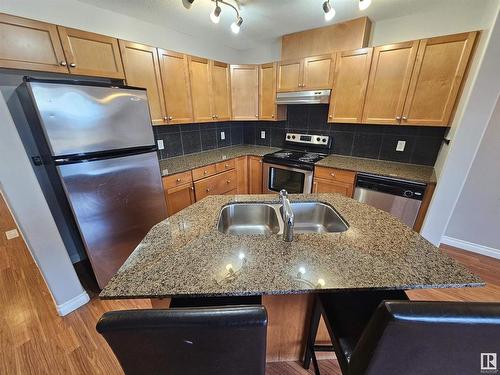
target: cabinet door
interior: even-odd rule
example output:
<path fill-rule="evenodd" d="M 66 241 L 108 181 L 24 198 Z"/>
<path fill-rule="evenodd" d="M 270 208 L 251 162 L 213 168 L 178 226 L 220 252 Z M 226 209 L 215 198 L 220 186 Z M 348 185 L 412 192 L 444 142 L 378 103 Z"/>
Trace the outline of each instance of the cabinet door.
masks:
<path fill-rule="evenodd" d="M 418 52 L 403 113 L 402 124 L 441 126 L 448 126 L 469 60 L 477 33 L 473 32 L 425 39 L 420 41 Z"/>
<path fill-rule="evenodd" d="M 363 123 L 390 124 L 399 124 L 401 119 L 404 104 L 417 51 L 418 41 L 407 42 L 383 46 L 374 48 L 373 56 L 369 78 L 366 98 L 363 113 Z"/>
<path fill-rule="evenodd" d="M 105 77 L 123 79 L 125 78 L 117 39 L 103 35 L 57 26 L 67 63 L 72 74 Z"/>
<path fill-rule="evenodd" d="M 303 90 L 332 89 L 333 77 L 335 62 L 335 54 L 327 54 L 318 56 L 305 58 L 303 64 L 303 76 L 301 88 Z"/>
<path fill-rule="evenodd" d="M 330 101 L 328 122 L 351 123 L 360 123 L 362 119 L 363 108 L 368 80 L 373 49 L 371 48 L 364 48 L 351 51 L 341 52 L 337 54 L 333 85 L 333 90 Z"/>
<path fill-rule="evenodd" d="M 189 65 L 193 112 L 195 122 L 205 122 L 214 120 L 212 108 L 213 107 L 212 102 L 210 82 L 210 67 L 209 60 L 207 59 L 190 56 L 188 58 Z"/>
<path fill-rule="evenodd" d="M 123 40 L 119 40 L 119 44 L 122 57 L 127 85 L 146 88 L 147 92 L 152 124 L 155 125 L 166 123 L 166 117 L 161 79 L 157 52 L 156 48 Z"/>
<path fill-rule="evenodd" d="M 254 120 L 258 119 L 258 86 L 259 82 L 258 77 L 258 65 L 231 65 L 231 77 L 232 115 L 234 120 Z"/>
<path fill-rule="evenodd" d="M 318 179 L 314 179 L 313 184 L 313 193 L 338 193 L 343 195 L 347 197 L 353 197 L 353 185 L 348 183 L 343 182 L 333 181 Z"/>
<path fill-rule="evenodd" d="M 248 194 L 248 161 L 246 156 L 242 157 L 238 157 L 235 162 L 235 167 L 237 175 L 237 194 Z"/>
<path fill-rule="evenodd" d="M 249 194 L 262 194 L 262 175 L 263 171 L 262 166 L 262 158 L 253 156 L 250 156 L 248 165 L 249 167 Z"/>
<path fill-rule="evenodd" d="M 64 73 L 68 73 L 68 69 L 67 65 L 57 31 L 57 26 L 50 24 L 4 14 L 0 14 L 0 33 L 1 37 L 0 50 L 0 67 L 5 68 L 10 68 Z"/>
<path fill-rule="evenodd" d="M 165 190 L 165 195 L 167 206 L 167 211 L 169 216 L 170 216 L 178 212 L 192 204 L 195 203 L 194 188 L 192 184 L 186 184 Z"/>
<path fill-rule="evenodd" d="M 194 122 L 191 95 L 190 80 L 188 63 L 188 59 L 186 55 L 161 49 L 158 49 L 163 92 L 165 103 L 168 124 L 189 123 Z"/>
<path fill-rule="evenodd" d="M 294 60 L 282 61 L 278 62 L 277 69 L 277 91 L 280 92 L 292 91 L 296 91 L 301 89 L 302 81 L 302 59 Z"/>
<path fill-rule="evenodd" d="M 276 100 L 276 63 L 265 64 L 259 66 L 259 119 L 264 120 L 275 120 L 277 111 Z"/>
<path fill-rule="evenodd" d="M 230 83 L 230 76 L 229 65 L 225 63 L 215 61 L 211 61 L 211 69 L 212 91 L 213 103 L 215 119 L 218 121 L 226 121 L 231 119 L 231 107 L 230 92 L 231 88 Z"/>

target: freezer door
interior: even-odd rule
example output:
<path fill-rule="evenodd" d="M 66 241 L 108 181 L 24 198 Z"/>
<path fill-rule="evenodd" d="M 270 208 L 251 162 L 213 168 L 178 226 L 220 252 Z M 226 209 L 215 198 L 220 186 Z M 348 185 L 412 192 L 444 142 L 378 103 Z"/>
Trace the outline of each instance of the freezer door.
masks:
<path fill-rule="evenodd" d="M 147 98 L 146 91 L 138 89 L 122 89 L 118 88 L 42 82 L 27 82 L 33 98 L 40 122 L 53 156 L 77 154 L 135 147 L 141 146 L 154 145 L 154 140 Z"/>
<path fill-rule="evenodd" d="M 166 218 L 166 206 L 156 152 L 143 154 L 58 166 L 60 175 L 96 277 L 100 288 L 104 287 L 147 233 L 153 225 Z"/>

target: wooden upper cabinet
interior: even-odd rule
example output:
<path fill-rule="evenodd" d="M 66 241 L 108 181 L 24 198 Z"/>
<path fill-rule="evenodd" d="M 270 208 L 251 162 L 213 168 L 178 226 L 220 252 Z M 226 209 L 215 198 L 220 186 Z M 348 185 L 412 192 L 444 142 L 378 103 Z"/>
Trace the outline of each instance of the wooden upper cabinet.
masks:
<path fill-rule="evenodd" d="M 472 32 L 425 39 L 420 41 L 416 60 L 402 117 L 402 124 L 430 125 L 448 126 L 470 57 L 477 34 L 477 32 Z"/>
<path fill-rule="evenodd" d="M 303 69 L 302 59 L 295 60 L 283 61 L 278 62 L 277 67 L 277 91 L 279 92 L 296 91 L 301 89 L 302 81 L 302 67 Z"/>
<path fill-rule="evenodd" d="M 351 51 L 339 52 L 337 54 L 333 84 L 333 90 L 330 101 L 328 122 L 351 123 L 360 123 L 362 119 L 363 108 L 370 69 L 373 48 L 364 48 Z"/>
<path fill-rule="evenodd" d="M 197 122 L 205 122 L 214 120 L 212 108 L 211 88 L 210 69 L 210 63 L 208 59 L 201 58 L 192 56 L 188 56 L 191 89 L 194 121 Z"/>
<path fill-rule="evenodd" d="M 267 63 L 259 66 L 259 119 L 264 120 L 274 120 L 276 117 L 277 108 L 276 110 L 276 63 Z"/>
<path fill-rule="evenodd" d="M 231 119 L 231 101 L 230 70 L 228 64 L 216 61 L 211 61 L 211 79 L 212 83 L 211 88 L 212 88 L 213 110 L 216 121 L 226 121 Z"/>
<path fill-rule="evenodd" d="M 68 73 L 68 68 L 57 31 L 57 27 L 51 24 L 8 15 L 4 14 L 0 14 L 0 33 L 1 37 L 0 48 L 0 67 L 54 72 L 61 73 Z"/>
<path fill-rule="evenodd" d="M 122 57 L 127 85 L 146 88 L 147 92 L 151 117 L 153 125 L 162 124 L 166 122 L 166 116 L 162 86 L 159 64 L 158 59 L 157 48 L 122 40 L 118 40 Z"/>
<path fill-rule="evenodd" d="M 169 124 L 190 123 L 194 121 L 191 97 L 190 79 L 189 74 L 188 57 L 184 54 L 161 49 L 158 49 L 160 67 L 163 91 L 165 102 L 167 120 Z"/>
<path fill-rule="evenodd" d="M 67 63 L 71 74 L 105 77 L 121 79 L 125 78 L 117 39 L 102 35 L 60 26 L 57 26 Z"/>
<path fill-rule="evenodd" d="M 389 124 L 399 124 L 401 119 L 404 104 L 408 89 L 418 47 L 418 41 L 407 42 L 387 45 L 374 48 L 366 96 L 363 113 L 363 123 Z"/>
<path fill-rule="evenodd" d="M 303 60 L 303 74 L 301 88 L 303 90 L 330 89 L 332 88 L 335 60 L 335 54 L 327 54 L 319 56 L 308 57 Z"/>
<path fill-rule="evenodd" d="M 256 120 L 258 117 L 259 85 L 259 65 L 231 65 L 231 88 L 232 110 L 232 118 L 235 120 Z"/>

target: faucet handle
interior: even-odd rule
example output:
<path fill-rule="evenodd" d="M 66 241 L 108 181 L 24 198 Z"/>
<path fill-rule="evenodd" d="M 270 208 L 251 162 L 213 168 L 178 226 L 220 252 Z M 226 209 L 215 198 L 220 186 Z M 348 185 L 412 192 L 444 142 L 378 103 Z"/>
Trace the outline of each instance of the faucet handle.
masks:
<path fill-rule="evenodd" d="M 284 202 L 282 201 L 286 198 L 288 198 L 288 192 L 284 189 L 282 189 L 279 193 L 279 199 L 282 204 Z"/>

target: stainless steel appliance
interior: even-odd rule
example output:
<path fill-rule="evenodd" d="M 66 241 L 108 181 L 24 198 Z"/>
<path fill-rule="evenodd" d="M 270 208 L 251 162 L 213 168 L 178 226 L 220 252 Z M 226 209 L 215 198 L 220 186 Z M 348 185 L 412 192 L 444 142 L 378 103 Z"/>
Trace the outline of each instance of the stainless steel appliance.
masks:
<path fill-rule="evenodd" d="M 400 219 L 404 223 L 411 227 L 414 225 L 426 188 L 426 184 L 391 178 L 365 174 L 358 174 L 356 186 L 354 194 L 354 199 L 388 212 Z"/>
<path fill-rule="evenodd" d="M 112 86 L 108 84 L 70 81 L 40 80 L 27 78 L 17 91 L 29 123 L 30 134 L 24 134 L 23 140 L 33 161 L 34 168 L 65 243 L 70 248 L 75 248 L 80 252 L 82 247 L 89 259 L 100 288 L 104 287 L 153 225 L 166 218 L 166 209 L 146 93 L 144 89 Z"/>
<path fill-rule="evenodd" d="M 276 98 L 276 104 L 328 104 L 330 101 L 331 90 L 310 90 L 308 91 L 301 91 L 289 92 L 277 93 Z"/>
<path fill-rule="evenodd" d="M 331 140 L 329 136 L 323 135 L 316 135 L 293 133 L 286 133 L 285 138 L 285 144 L 290 148 L 264 155 L 263 160 L 263 193 L 269 193 L 280 192 L 283 188 L 289 193 L 311 193 L 313 178 L 314 163 L 325 157 L 331 144 Z"/>

